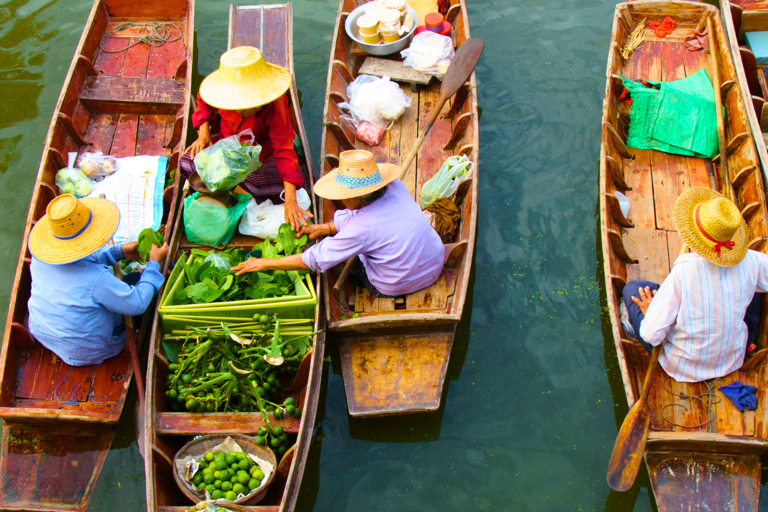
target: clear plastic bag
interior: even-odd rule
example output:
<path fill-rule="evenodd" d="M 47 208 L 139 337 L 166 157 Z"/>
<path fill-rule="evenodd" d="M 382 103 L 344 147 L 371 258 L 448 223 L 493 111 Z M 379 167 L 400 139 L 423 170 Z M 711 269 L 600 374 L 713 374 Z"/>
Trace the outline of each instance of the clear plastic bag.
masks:
<path fill-rule="evenodd" d="M 436 200 L 442 197 L 451 197 L 456 191 L 460 183 L 470 175 L 474 165 L 465 155 L 448 157 L 436 174 L 422 186 L 421 193 L 421 203 L 422 209 L 426 208 Z"/>
<path fill-rule="evenodd" d="M 230 190 L 245 180 L 249 175 L 260 167 L 259 157 L 261 150 L 261 146 L 253 145 L 254 137 L 250 129 L 237 134 L 220 140 L 211 146 L 202 150 L 193 158 L 198 174 L 205 185 L 211 192 Z M 244 136 L 250 136 L 250 142 L 246 144 L 241 143 L 240 138 Z"/>
<path fill-rule="evenodd" d="M 270 199 L 258 204 L 252 198 L 240 220 L 239 231 L 242 234 L 264 239 L 270 238 L 274 240 L 278 234 L 280 225 L 285 222 L 284 205 L 274 205 Z M 298 204 L 303 210 L 308 210 L 311 205 L 311 200 L 305 189 L 301 188 L 296 190 L 296 196 Z"/>
<path fill-rule="evenodd" d="M 79 198 L 87 196 L 91 193 L 92 187 L 90 180 L 79 168 L 75 167 L 77 153 L 73 152 L 68 154 L 68 167 L 60 170 L 57 172 L 55 181 L 57 186 L 62 194 L 71 194 Z"/>
<path fill-rule="evenodd" d="M 418 71 L 431 74 L 440 77 L 444 75 L 447 70 L 451 60 L 455 54 L 451 38 L 429 31 L 425 31 L 416 35 L 413 39 L 409 47 L 401 51 L 401 55 L 404 59 L 403 64 L 411 67 Z"/>
<path fill-rule="evenodd" d="M 368 75 L 360 75 L 347 87 L 346 91 L 349 101 L 338 105 L 345 114 L 341 117 L 342 122 L 349 124 L 355 129 L 357 138 L 369 145 L 378 145 L 388 124 L 400 118 L 407 107 L 411 106 L 411 98 L 407 97 L 396 83 L 392 82 L 388 77 L 379 78 Z"/>
<path fill-rule="evenodd" d="M 76 165 L 88 178 L 93 179 L 103 178 L 112 174 L 117 170 L 118 161 L 115 157 L 107 155 L 103 155 L 101 151 L 94 153 L 87 152 L 80 155 L 77 159 Z"/>

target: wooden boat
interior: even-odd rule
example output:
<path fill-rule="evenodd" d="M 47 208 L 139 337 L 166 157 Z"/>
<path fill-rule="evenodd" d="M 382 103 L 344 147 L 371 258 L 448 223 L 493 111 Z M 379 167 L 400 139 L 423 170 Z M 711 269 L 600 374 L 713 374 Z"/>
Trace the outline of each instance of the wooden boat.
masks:
<path fill-rule="evenodd" d="M 719 4 L 724 25 L 735 64 L 738 79 L 738 83 L 747 102 L 747 112 L 750 127 L 754 136 L 764 174 L 768 168 L 768 153 L 765 135 L 768 131 L 768 80 L 765 74 L 765 68 L 758 67 L 755 55 L 747 46 L 744 34 L 747 32 L 768 30 L 768 2 L 749 0 L 720 0 Z"/>
<path fill-rule="evenodd" d="M 457 192 L 456 202 L 461 212 L 460 225 L 454 242 L 446 245 L 446 265 L 438 282 L 426 289 L 395 299 L 374 297 L 352 278 L 346 280 L 338 292 L 333 290 L 342 267 L 325 272 L 323 282 L 328 328 L 337 334 L 349 413 L 353 416 L 376 416 L 433 411 L 439 408 L 456 326 L 462 315 L 467 292 L 475 239 L 477 209 L 478 139 L 476 82 L 474 72 L 470 79 L 445 106 L 421 148 L 415 162 L 400 178 L 418 201 L 421 186 L 437 172 L 446 158 L 453 155 L 466 155 L 475 165 L 472 178 L 464 181 Z M 322 142 L 321 171 L 323 175 L 337 166 L 339 152 L 356 148 L 371 151 L 378 162 L 401 163 L 424 128 L 433 106 L 440 96 L 440 83 L 436 80 L 418 88 L 401 83 L 402 90 L 412 101 L 412 105 L 384 136 L 379 145 L 371 147 L 356 139 L 354 132 L 341 122 L 338 104 L 346 100 L 346 87 L 360 74 L 368 56 L 346 34 L 344 26 L 347 15 L 364 2 L 356 0 L 342 0 L 337 17 L 328 73 Z M 463 0 L 453 0 L 446 17 L 453 27 L 451 36 L 457 48 L 470 36 L 466 7 Z M 438 11 L 435 0 L 413 0 L 409 3 L 422 21 L 426 13 Z M 331 201 L 323 200 L 321 214 L 323 220 L 331 220 L 338 206 Z M 401 67 L 398 54 L 383 62 Z"/>
<path fill-rule="evenodd" d="M 254 435 L 264 424 L 261 413 L 223 413 L 201 414 L 170 412 L 163 395 L 168 364 L 162 344 L 162 333 L 160 319 L 156 312 L 151 339 L 145 406 L 146 424 L 144 442 L 147 508 L 151 512 L 157 511 L 166 512 L 187 510 L 191 503 L 181 492 L 174 480 L 172 465 L 173 457 L 192 436 L 219 433 L 237 433 Z M 272 426 L 280 425 L 295 442 L 279 463 L 275 477 L 265 497 L 257 506 L 233 508 L 238 510 L 291 511 L 295 506 L 312 437 L 322 373 L 325 336 L 321 333 L 315 337 L 313 349 L 307 353 L 291 386 L 284 390 L 286 395 L 295 396 L 303 412 L 300 419 L 289 417 L 277 420 L 269 413 Z M 230 6 L 228 47 L 247 45 L 259 47 L 267 61 L 283 66 L 293 73 L 293 21 L 291 3 L 271 5 Z M 295 79 L 289 91 L 293 127 L 301 139 L 304 155 L 300 160 L 300 171 L 305 179 L 305 188 L 310 191 L 315 180 L 309 146 L 301 115 Z M 183 251 L 196 247 L 186 240 L 181 214 L 177 218 L 170 246 L 169 259 L 175 262 Z M 252 246 L 262 240 L 237 234 L 228 246 Z M 315 330 L 319 330 L 323 319 L 319 301 L 315 313 Z M 319 280 L 315 279 L 318 297 L 320 292 Z"/>
<path fill-rule="evenodd" d="M 716 55 L 726 113 L 727 167 L 731 176 L 723 177 L 717 156 L 713 169 L 719 190 L 725 178 L 731 181 L 736 192 L 736 202 L 746 220 L 751 239 L 750 249 L 766 252 L 766 199 L 760 162 L 741 91 L 725 33 L 716 8 L 700 3 L 669 1 L 639 1 L 617 5 L 608 59 L 606 92 L 603 107 L 600 173 L 601 232 L 606 295 L 618 359 L 628 404 L 632 406 L 638 398 L 650 356 L 640 344 L 628 339 L 621 324 L 619 309 L 624 285 L 631 279 L 645 279 L 661 283 L 677 257 L 681 244 L 672 220 L 673 205 L 678 196 L 690 187 L 710 187 L 705 160 L 625 147 L 629 108 L 618 100 L 623 88 L 621 76 L 635 80 L 671 81 L 686 77 L 703 68 L 713 77 L 706 53 L 686 51 L 682 41 L 696 29 L 706 27 L 706 17 L 711 17 L 716 41 Z M 757 509 L 761 471 L 760 456 L 768 447 L 768 396 L 765 392 L 766 368 L 762 356 L 754 356 L 745 367 L 713 382 L 681 383 L 669 378 L 659 365 L 653 375 L 650 389 L 651 427 L 644 453 L 658 507 L 662 511 L 694 510 L 728 510 L 749 511 Z M 620 55 L 632 31 L 642 20 L 661 21 L 666 15 L 676 18 L 676 30 L 661 40 L 646 28 L 645 39 L 626 61 Z M 758 387 L 758 409 L 741 414 L 716 388 L 738 380 Z M 629 219 L 622 215 L 614 191 L 625 192 L 631 203 Z M 763 350 L 766 346 L 766 332 L 763 325 L 756 344 Z"/>
<path fill-rule="evenodd" d="M 181 138 L 187 123 L 194 26 L 194 0 L 144 1 L 96 0 L 77 48 L 50 125 L 26 223 L 24 238 L 11 295 L 0 360 L 0 417 L 4 421 L 0 467 L 0 507 L 4 510 L 85 511 L 114 435 L 133 375 L 130 355 L 127 351 L 96 366 L 70 367 L 40 345 L 31 341 L 25 325 L 30 288 L 30 254 L 25 243 L 35 222 L 45 214 L 48 203 L 59 193 L 54 181 L 57 170 L 66 166 L 66 152 L 81 150 L 90 144 L 93 150 L 120 157 L 139 155 L 169 156 L 169 169 L 174 169 L 184 144 Z M 140 22 L 172 23 L 170 39 L 180 34 L 180 40 L 153 47 L 141 42 L 126 51 L 116 51 L 139 41 Z M 170 186 L 164 195 L 165 221 L 173 223 L 179 186 Z M 147 314 L 141 333 L 147 330 L 153 317 Z M 120 27 L 129 21 L 134 25 Z"/>

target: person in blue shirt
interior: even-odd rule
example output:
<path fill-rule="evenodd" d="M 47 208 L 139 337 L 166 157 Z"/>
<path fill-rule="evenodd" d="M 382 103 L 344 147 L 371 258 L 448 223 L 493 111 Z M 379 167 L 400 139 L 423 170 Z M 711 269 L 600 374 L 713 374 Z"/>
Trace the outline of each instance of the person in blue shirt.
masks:
<path fill-rule="evenodd" d="M 47 208 L 46 213 L 34 226 L 29 236 L 29 248 L 32 255 L 30 270 L 32 281 L 30 298 L 28 302 L 29 331 L 34 340 L 46 347 L 72 367 L 97 364 L 123 351 L 127 339 L 122 315 L 138 315 L 144 312 L 164 281 L 158 265 L 166 258 L 168 248 L 166 243 L 162 247 L 152 246 L 148 264 L 135 285 L 128 285 L 113 275 L 111 265 L 125 258 L 139 258 L 136 241 L 118 246 L 105 246 L 115 233 L 120 217 L 117 207 L 106 199 L 78 198 L 65 194 L 52 199 Z"/>

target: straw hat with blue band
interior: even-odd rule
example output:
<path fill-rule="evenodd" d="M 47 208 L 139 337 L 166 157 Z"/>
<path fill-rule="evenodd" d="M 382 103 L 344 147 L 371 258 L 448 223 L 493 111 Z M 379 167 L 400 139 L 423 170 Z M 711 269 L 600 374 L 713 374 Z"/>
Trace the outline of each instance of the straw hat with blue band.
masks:
<path fill-rule="evenodd" d="M 339 167 L 334 169 L 318 180 L 314 187 L 314 193 L 321 197 L 331 200 L 349 199 L 366 195 L 384 187 L 400 176 L 401 170 L 399 166 L 391 164 L 377 164 L 371 152 L 360 150 L 349 150 L 341 153 L 339 157 Z"/>
<path fill-rule="evenodd" d="M 79 260 L 92 254 L 104 246 L 115 233 L 119 224 L 120 216 L 118 208 L 108 200 L 91 198 L 78 199 L 69 193 L 55 198 L 48 204 L 45 215 L 34 225 L 29 238 L 29 249 L 33 256 L 43 262 L 55 265 L 70 263 Z"/>

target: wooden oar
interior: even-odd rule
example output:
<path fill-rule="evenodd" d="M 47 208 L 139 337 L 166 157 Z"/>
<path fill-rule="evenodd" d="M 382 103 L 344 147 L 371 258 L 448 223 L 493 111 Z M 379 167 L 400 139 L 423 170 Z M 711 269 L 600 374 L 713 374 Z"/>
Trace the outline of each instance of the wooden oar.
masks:
<path fill-rule="evenodd" d="M 607 482 L 612 489 L 620 492 L 624 492 L 631 488 L 637 475 L 643 456 L 650 424 L 650 411 L 648 405 L 648 397 L 651 386 L 652 378 L 656 368 L 661 348 L 661 344 L 653 348 L 640 395 L 624 420 L 618 434 L 608 467 Z M 687 246 L 683 243 L 680 251 L 681 255 L 687 252 Z"/>
<path fill-rule="evenodd" d="M 129 315 L 123 315 L 124 324 L 126 332 L 126 343 L 129 349 L 130 356 L 136 382 L 141 410 L 143 411 L 144 391 L 144 382 L 140 364 L 137 344 L 136 339 L 136 331 L 133 324 L 133 318 Z M 113 270 L 116 277 L 121 280 L 123 277 L 119 262 L 113 265 Z M 113 246 L 115 242 L 110 238 L 108 245 Z M 105 194 L 100 194 L 100 199 L 105 199 Z"/>
<path fill-rule="evenodd" d="M 424 130 L 417 140 L 401 167 L 401 177 L 407 172 L 414 160 L 427 135 L 448 99 L 455 94 L 462 85 L 466 83 L 480 58 L 484 48 L 484 40 L 477 38 L 468 38 L 457 50 L 441 82 L 440 96 L 431 113 Z M 339 277 L 334 285 L 333 290 L 337 293 L 345 281 L 356 258 L 351 258 L 346 263 Z"/>

